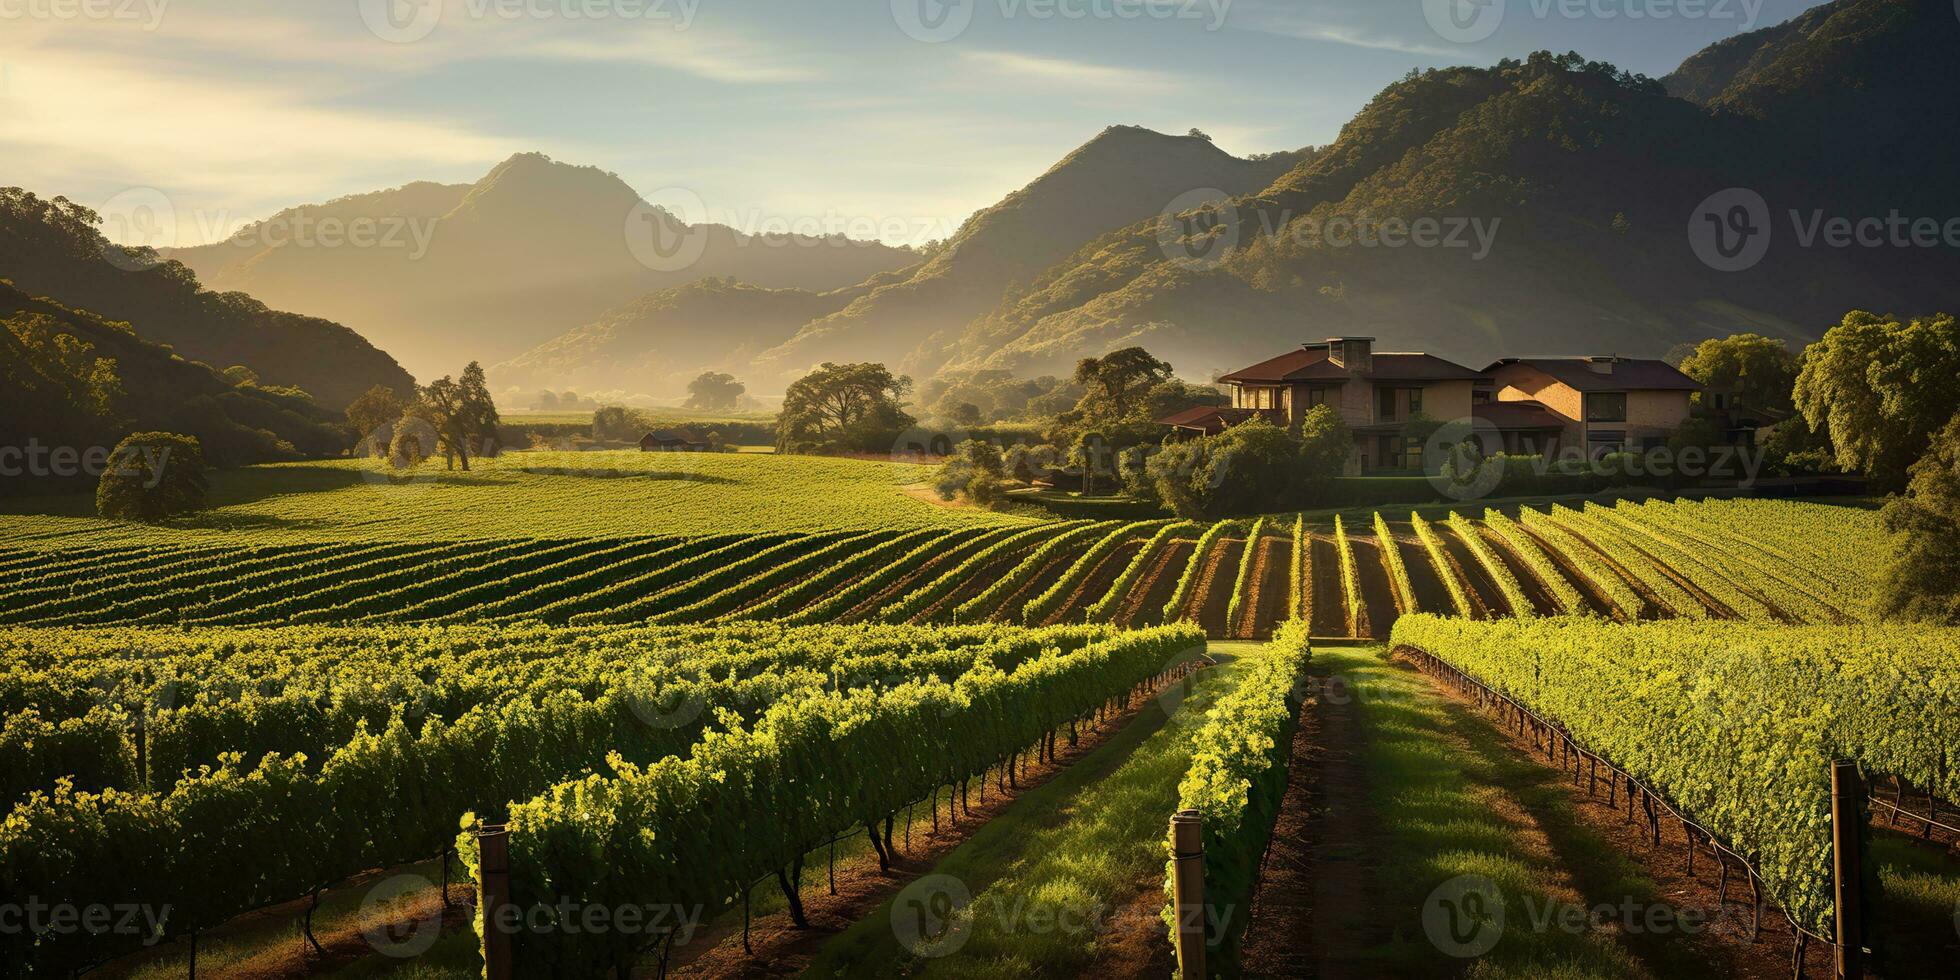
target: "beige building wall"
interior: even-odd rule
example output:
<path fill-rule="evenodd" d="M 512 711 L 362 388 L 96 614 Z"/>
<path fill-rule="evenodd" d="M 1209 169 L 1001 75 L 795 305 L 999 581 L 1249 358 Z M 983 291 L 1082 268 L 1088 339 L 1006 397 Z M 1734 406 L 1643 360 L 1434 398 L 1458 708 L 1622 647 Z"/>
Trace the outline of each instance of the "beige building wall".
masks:
<path fill-rule="evenodd" d="M 1691 393 L 1686 391 L 1658 390 L 1635 390 L 1627 393 L 1627 420 L 1625 424 L 1630 448 L 1640 448 L 1646 439 L 1669 437 L 1689 419 L 1691 406 Z"/>

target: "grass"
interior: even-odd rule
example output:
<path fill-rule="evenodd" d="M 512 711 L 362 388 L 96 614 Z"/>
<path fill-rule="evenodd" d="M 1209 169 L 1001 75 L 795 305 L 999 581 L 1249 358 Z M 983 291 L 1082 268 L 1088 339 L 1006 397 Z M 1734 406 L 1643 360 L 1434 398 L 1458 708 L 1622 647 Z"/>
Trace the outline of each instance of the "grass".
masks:
<path fill-rule="evenodd" d="M 315 934 L 330 943 L 335 935 L 357 935 L 364 930 L 384 943 L 413 941 L 422 930 L 439 928 L 434 921 L 425 921 L 411 929 L 397 926 L 388 902 L 368 902 L 379 886 L 400 874 L 413 886 L 401 896 L 427 902 L 434 897 L 442 866 L 433 860 L 389 871 L 366 880 L 323 893 L 312 920 Z M 311 961 L 292 916 L 250 916 L 199 939 L 198 975 L 224 976 L 236 972 L 289 972 Z M 375 976 L 467 978 L 480 974 L 482 961 L 476 949 L 474 933 L 465 925 L 446 933 L 425 951 L 411 959 L 374 952 L 330 972 L 343 976 Z M 101 974 L 124 980 L 175 980 L 188 974 L 188 943 L 179 941 L 161 947 L 148 959 L 132 958 L 103 967 Z M 452 881 L 463 881 L 461 866 L 451 862 Z"/>
<path fill-rule="evenodd" d="M 1329 648 L 1315 650 L 1315 669 L 1347 682 L 1331 689 L 1351 692 L 1364 736 L 1361 763 L 1368 775 L 1367 797 L 1379 839 L 1355 845 L 1370 849 L 1375 929 L 1357 952 L 1369 972 L 1384 975 L 1441 975 L 1460 971 L 1476 977 L 1607 977 L 1699 974 L 1685 947 L 1668 948 L 1658 935 L 1635 951 L 1618 931 L 1540 927 L 1550 903 L 1588 907 L 1626 902 L 1642 908 L 1662 903 L 1653 883 L 1613 845 L 1580 823 L 1555 773 L 1517 755 L 1487 724 L 1438 696 L 1415 671 L 1383 660 L 1378 648 Z M 1503 903 L 1503 924 L 1492 946 L 1471 957 L 1495 921 L 1461 918 L 1463 947 L 1429 937 L 1447 926 L 1452 883 L 1493 887 Z"/>
<path fill-rule="evenodd" d="M 1901 833 L 1882 830 L 1875 833 L 1869 858 L 1879 867 L 1881 893 L 1875 920 L 1882 931 L 1878 937 L 1882 954 L 1893 961 L 1889 975 L 1933 975 L 1952 968 L 1960 954 L 1960 855 L 1913 840 Z"/>
<path fill-rule="evenodd" d="M 1164 931 L 1158 919 L 1167 817 L 1177 806 L 1177 787 L 1193 755 L 1190 737 L 1207 705 L 1237 684 L 1236 667 L 1227 656 L 1221 666 L 1201 673 L 1196 690 L 1167 717 L 1153 705 L 1110 741 L 1016 803 L 937 864 L 930 874 L 957 878 L 973 899 L 961 915 L 966 939 L 951 955 L 921 960 L 899 944 L 893 922 L 907 910 L 891 901 L 830 941 L 808 969 L 807 976 L 873 977 L 927 974 L 960 977 L 1078 976 L 1090 974 L 1106 927 L 1135 927 L 1132 915 L 1148 918 L 1140 926 L 1155 937 Z M 1252 644 L 1214 644 L 1214 653 L 1241 650 Z M 1142 893 L 1142 908 L 1126 907 Z"/>
<path fill-rule="evenodd" d="M 1024 519 L 972 509 L 952 510 L 907 496 L 900 488 L 928 479 L 929 467 L 867 460 L 737 453 L 546 452 L 518 451 L 475 462 L 469 472 L 443 470 L 440 460 L 427 462 L 401 483 L 378 461 L 353 459 L 264 465 L 212 473 L 209 511 L 162 528 L 97 521 L 89 495 L 0 500 L 0 546 L 51 547 L 116 544 L 273 543 L 325 540 L 415 541 L 466 538 L 515 538 L 969 526 L 1017 523 Z"/>

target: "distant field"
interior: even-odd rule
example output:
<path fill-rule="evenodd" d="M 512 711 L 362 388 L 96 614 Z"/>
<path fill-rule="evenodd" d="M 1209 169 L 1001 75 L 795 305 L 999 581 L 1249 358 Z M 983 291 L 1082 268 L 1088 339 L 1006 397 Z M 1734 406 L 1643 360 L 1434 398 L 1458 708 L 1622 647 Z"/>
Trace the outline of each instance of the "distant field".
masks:
<path fill-rule="evenodd" d="M 471 472 L 444 471 L 439 460 L 426 464 L 404 482 L 374 460 L 348 460 L 266 465 L 212 474 L 212 511 L 177 526 L 153 528 L 94 520 L 91 499 L 84 495 L 0 501 L 0 546 L 33 548 L 117 545 L 290 544 L 317 541 L 426 541 L 489 538 L 615 537 L 750 532 L 992 526 L 1026 523 L 1021 519 L 975 510 L 942 508 L 906 495 L 901 487 L 926 480 L 928 467 L 874 461 L 753 454 L 697 454 L 620 452 L 514 452 L 474 463 Z"/>
<path fill-rule="evenodd" d="M 637 409 L 651 422 L 657 425 L 709 425 L 719 423 L 765 423 L 774 421 L 775 413 L 704 413 L 675 408 Z M 500 421 L 505 425 L 574 424 L 589 424 L 593 417 L 593 409 L 571 411 L 525 411 L 500 413 Z"/>

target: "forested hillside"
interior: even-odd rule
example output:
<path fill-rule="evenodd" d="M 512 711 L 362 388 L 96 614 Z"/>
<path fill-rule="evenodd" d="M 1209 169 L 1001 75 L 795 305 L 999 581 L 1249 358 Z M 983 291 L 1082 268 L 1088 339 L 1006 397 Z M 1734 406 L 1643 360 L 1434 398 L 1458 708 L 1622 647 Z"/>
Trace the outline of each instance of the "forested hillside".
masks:
<path fill-rule="evenodd" d="M 207 459 L 226 465 L 339 453 L 349 440 L 338 426 L 339 418 L 301 394 L 249 383 L 237 384 L 138 336 L 130 326 L 29 295 L 0 278 L 0 377 L 0 445 L 28 449 L 33 443 L 48 447 L 112 447 L 132 431 L 168 430 L 198 437 Z M 35 486 L 10 479 L 6 486 L 14 491 Z"/>
<path fill-rule="evenodd" d="M 244 293 L 205 290 L 192 270 L 174 261 L 159 261 L 145 250 L 130 252 L 110 243 L 100 232 L 96 213 L 59 197 L 47 201 L 19 188 L 0 188 L 0 278 L 10 279 L 21 291 L 133 324 L 143 340 L 168 345 L 181 355 L 224 369 L 238 364 L 250 368 L 265 385 L 300 387 L 327 407 L 340 408 L 375 384 L 406 391 L 414 382 L 394 359 L 345 326 L 311 316 L 279 311 Z"/>

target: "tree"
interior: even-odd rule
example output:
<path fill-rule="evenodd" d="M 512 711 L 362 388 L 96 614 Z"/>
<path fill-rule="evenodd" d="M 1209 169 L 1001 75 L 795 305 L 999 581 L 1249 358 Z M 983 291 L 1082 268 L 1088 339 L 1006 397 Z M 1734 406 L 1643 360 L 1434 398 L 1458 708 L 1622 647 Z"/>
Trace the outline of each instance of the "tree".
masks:
<path fill-rule="evenodd" d="M 630 442 L 641 438 L 649 426 L 645 418 L 639 413 L 621 406 L 605 406 L 593 413 L 592 434 L 594 439 L 604 442 Z"/>
<path fill-rule="evenodd" d="M 411 412 L 405 414 L 394 423 L 392 436 L 387 449 L 389 464 L 396 469 L 407 469 L 415 467 L 428 458 L 439 439 L 434 429 L 427 419 Z"/>
<path fill-rule="evenodd" d="M 813 372 L 789 385 L 779 419 L 778 450 L 789 451 L 812 446 L 827 450 L 848 449 L 868 450 L 889 445 L 915 420 L 902 410 L 900 399 L 911 390 L 911 379 L 893 375 L 882 363 L 837 364 L 826 362 Z"/>
<path fill-rule="evenodd" d="M 685 403 L 686 408 L 702 411 L 726 411 L 735 409 L 746 390 L 745 385 L 735 379 L 731 374 L 709 371 L 698 376 L 688 384 L 689 397 Z"/>
<path fill-rule="evenodd" d="M 347 407 L 345 414 L 350 426 L 360 441 L 356 450 L 372 456 L 380 456 L 387 452 L 392 439 L 391 425 L 403 415 L 406 405 L 393 389 L 377 383 Z"/>
<path fill-rule="evenodd" d="M 1328 405 L 1314 406 L 1303 416 L 1300 433 L 1301 479 L 1307 502 L 1319 502 L 1334 479 L 1344 473 L 1354 449 L 1352 432 L 1337 410 Z"/>
<path fill-rule="evenodd" d="M 193 437 L 165 432 L 143 432 L 125 437 L 114 449 L 96 490 L 96 511 L 104 518 L 154 523 L 171 516 L 194 512 L 203 508 L 208 487 L 200 442 Z"/>
<path fill-rule="evenodd" d="M 1129 347 L 1112 352 L 1100 358 L 1084 358 L 1078 362 L 1072 379 L 1086 389 L 1076 408 L 1090 423 L 1131 421 L 1142 405 L 1142 393 L 1172 378 L 1172 366 L 1150 354 L 1141 347 Z"/>
<path fill-rule="evenodd" d="M 447 468 L 454 468 L 459 462 L 462 470 L 469 471 L 471 453 L 494 456 L 496 452 L 495 430 L 500 421 L 480 365 L 473 361 L 465 369 L 459 381 L 444 376 L 425 387 L 413 413 L 424 419 L 433 430 Z M 425 452 L 431 447 L 421 447 Z"/>
<path fill-rule="evenodd" d="M 1679 364 L 1679 369 L 1714 392 L 1730 395 L 1737 402 L 1754 408 L 1785 412 L 1794 411 L 1791 399 L 1799 362 L 1783 342 L 1751 333 L 1741 333 L 1724 338 L 1701 341 Z"/>
<path fill-rule="evenodd" d="M 1171 444 L 1150 458 L 1146 466 L 1160 498 L 1179 518 L 1215 517 L 1282 510 L 1298 499 L 1302 481 L 1312 478 L 1304 443 L 1257 415 L 1218 434 Z"/>
<path fill-rule="evenodd" d="M 1855 310 L 1805 350 L 1794 393 L 1795 405 L 1813 430 L 1826 430 L 1842 467 L 1865 472 L 1879 491 L 1902 488 L 1908 466 L 1923 453 L 1933 433 L 1960 410 L 1960 386 L 1952 382 L 1960 373 L 1960 327 L 1948 313 L 1906 322 Z"/>
<path fill-rule="evenodd" d="M 222 376 L 234 386 L 239 386 L 247 384 L 256 384 L 259 380 L 259 375 L 250 368 L 244 365 L 234 365 L 221 372 Z"/>
<path fill-rule="evenodd" d="M 1890 615 L 1960 625 L 1960 414 L 1956 414 L 1932 440 L 1928 453 L 1911 467 L 1907 494 L 1889 499 L 1882 514 L 1886 527 L 1897 535 L 1893 561 L 1880 584 L 1880 608 Z"/>
<path fill-rule="evenodd" d="M 935 487 L 942 499 L 951 500 L 963 493 L 969 502 L 978 506 L 993 507 L 1003 499 L 1003 460 L 998 448 L 990 443 L 978 440 L 966 440 L 957 447 L 954 455 L 941 465 L 935 478 Z"/>
<path fill-rule="evenodd" d="M 1083 495 L 1095 496 L 1098 478 L 1113 478 L 1117 476 L 1115 453 L 1109 441 L 1098 432 L 1085 432 L 1078 436 L 1069 449 L 1068 465 L 1081 469 L 1083 478 Z"/>

